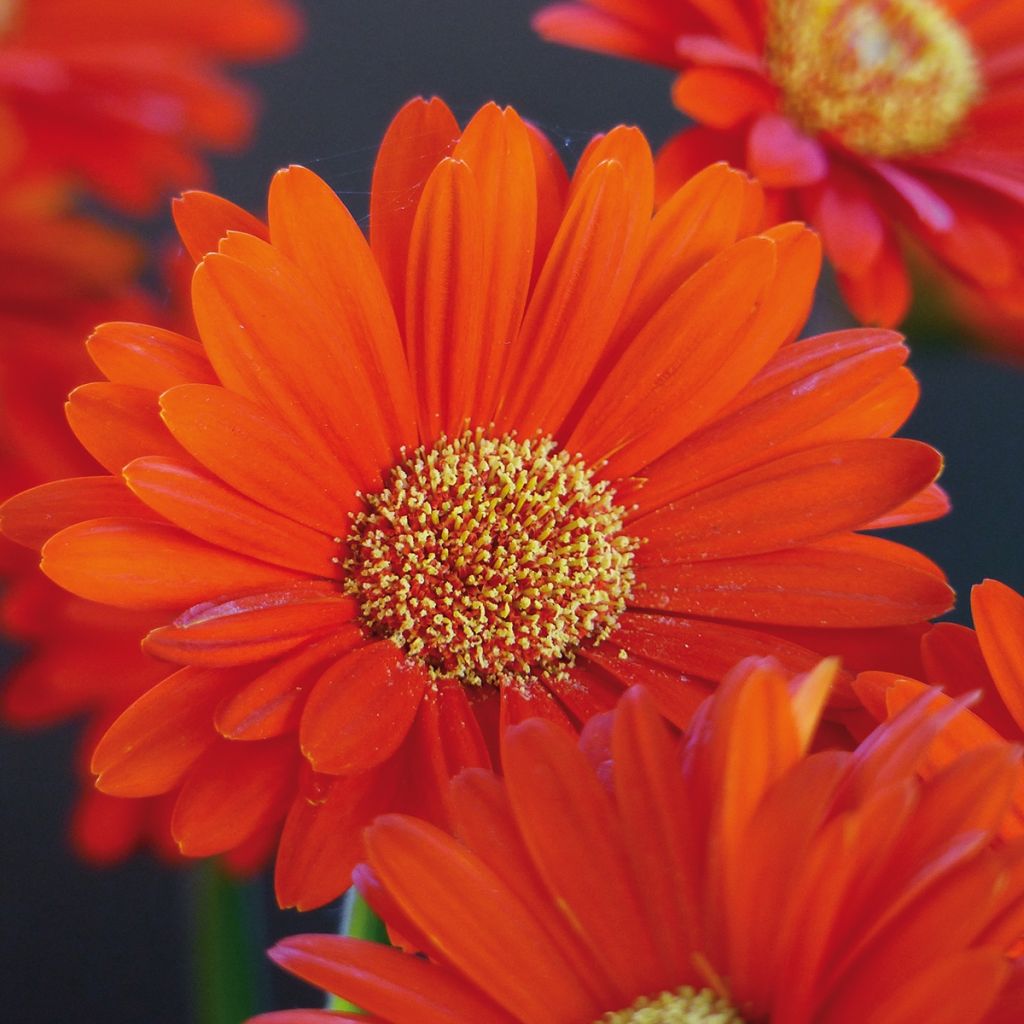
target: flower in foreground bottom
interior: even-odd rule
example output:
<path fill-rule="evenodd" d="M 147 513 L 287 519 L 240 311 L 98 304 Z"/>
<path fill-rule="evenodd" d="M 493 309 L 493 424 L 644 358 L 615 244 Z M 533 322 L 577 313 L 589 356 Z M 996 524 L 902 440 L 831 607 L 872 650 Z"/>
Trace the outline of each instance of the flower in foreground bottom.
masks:
<path fill-rule="evenodd" d="M 681 726 L 730 666 L 747 654 L 772 654 L 793 672 L 813 666 L 817 631 L 903 630 L 946 609 L 950 595 L 940 570 L 912 550 L 853 530 L 925 519 L 944 510 L 937 452 L 914 441 L 892 438 L 917 396 L 898 337 L 861 330 L 797 341 L 819 267 L 817 239 L 799 224 L 759 234 L 761 190 L 723 164 L 699 174 L 653 217 L 653 162 L 642 134 L 622 127 L 592 143 L 569 181 L 548 143 L 513 112 L 485 106 L 462 132 L 443 103 L 413 101 L 385 136 L 373 181 L 369 245 L 344 206 L 321 179 L 298 167 L 278 174 L 270 190 L 268 226 L 217 198 L 191 194 L 177 210 L 184 241 L 198 261 L 192 296 L 201 342 L 143 325 L 104 324 L 88 345 L 109 380 L 76 389 L 67 407 L 75 434 L 110 474 L 46 485 L 10 501 L 4 509 L 4 531 L 33 545 L 44 523 L 43 570 L 61 586 L 86 599 L 168 616 L 144 641 L 149 654 L 183 666 L 129 708 L 98 744 L 93 762 L 101 790 L 127 797 L 179 791 L 171 827 L 186 854 L 215 854 L 285 821 L 277 865 L 278 898 L 308 907 L 340 893 L 358 854 L 357 828 L 389 808 L 447 820 L 445 782 L 462 767 L 494 763 L 500 727 L 537 714 L 574 727 L 611 706 L 625 685 L 646 684 L 663 712 Z"/>
<path fill-rule="evenodd" d="M 1024 1007 L 1021 975 L 1003 950 L 1024 926 L 1024 844 L 992 845 L 1020 771 L 1016 749 L 1000 743 L 963 757 L 925 783 L 914 770 L 947 715 L 931 715 L 928 696 L 876 731 L 855 751 L 807 752 L 834 668 L 827 662 L 792 682 L 768 660 L 741 664 L 700 710 L 679 746 L 640 687 L 627 692 L 613 713 L 592 721 L 580 742 L 545 721 L 526 722 L 505 734 L 504 780 L 474 768 L 451 784 L 458 839 L 421 820 L 390 814 L 365 833 L 368 864 L 357 870 L 355 881 L 407 952 L 338 936 L 306 935 L 285 940 L 270 952 L 275 961 L 313 984 L 344 996 L 389 1024 L 699 1024 L 914 1024 L 995 1022 Z M 265 1024 L 324 1019 L 307 1011 L 258 1017 Z"/>

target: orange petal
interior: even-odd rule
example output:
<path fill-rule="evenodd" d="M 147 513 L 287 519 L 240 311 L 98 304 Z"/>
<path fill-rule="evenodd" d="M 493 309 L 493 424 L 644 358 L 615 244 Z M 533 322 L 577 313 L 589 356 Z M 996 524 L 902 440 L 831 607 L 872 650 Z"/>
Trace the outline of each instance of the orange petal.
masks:
<path fill-rule="evenodd" d="M 863 526 L 897 506 L 927 486 L 941 470 L 941 456 L 927 445 L 904 439 L 867 439 L 817 447 L 787 456 L 685 497 L 634 521 L 630 532 L 646 540 L 637 557 L 638 564 L 660 564 L 734 557 L 776 551 Z"/>
<path fill-rule="evenodd" d="M 733 128 L 756 114 L 772 110 L 776 102 L 776 88 L 760 75 L 740 70 L 720 67 L 697 67 L 683 73 L 675 81 L 672 88 L 672 97 L 676 106 L 695 120 L 714 129 L 726 129 Z"/>
<path fill-rule="evenodd" d="M 538 207 L 538 178 L 535 166 L 535 137 L 511 107 L 501 111 L 493 102 L 482 108 L 469 122 L 452 156 L 468 165 L 478 186 L 483 248 L 481 267 L 482 338 L 477 342 L 479 364 L 475 389 L 468 379 L 462 387 L 469 390 L 462 403 L 469 403 L 474 421 L 486 423 L 494 416 L 502 390 L 502 371 L 521 324 L 533 269 Z M 453 338 L 462 348 L 474 342 Z"/>
<path fill-rule="evenodd" d="M 244 497 L 206 472 L 167 458 L 149 457 L 134 460 L 125 467 L 123 475 L 128 486 L 137 497 L 167 520 L 193 535 L 220 547 L 315 576 L 330 577 L 336 576 L 339 548 L 330 535 L 311 529 Z"/>
<path fill-rule="evenodd" d="M 986 663 L 1003 701 L 1019 727 L 1024 732 L 1024 598 L 1007 586 L 995 580 L 987 580 L 972 589 L 972 610 L 977 634 Z"/>
<path fill-rule="evenodd" d="M 68 420 L 79 441 L 96 460 L 113 474 L 118 475 L 127 463 L 140 456 L 157 455 L 187 457 L 159 420 L 156 396 L 151 390 L 104 382 L 94 382 L 77 387 L 69 397 L 66 407 Z"/>
<path fill-rule="evenodd" d="M 949 609 L 953 595 L 938 570 L 925 571 L 907 563 L 898 546 L 872 537 L 846 538 L 840 547 L 829 541 L 790 550 L 740 558 L 690 564 L 683 573 L 676 567 L 643 567 L 638 573 L 638 587 L 632 602 L 639 606 L 707 617 L 787 625 L 852 627 L 897 625 L 923 621 Z"/>
<path fill-rule="evenodd" d="M 513 1018 L 497 1008 L 478 990 L 459 975 L 437 964 L 382 945 L 339 936 L 307 935 L 287 938 L 270 950 L 268 955 L 279 965 L 313 985 L 343 996 L 393 1024 L 457 1024 L 466 1020 L 484 1024 L 513 1024 Z"/>
<path fill-rule="evenodd" d="M 598 1009 L 579 985 L 558 949 L 503 882 L 478 859 L 444 833 L 422 821 L 389 814 L 377 820 L 363 837 L 373 870 L 415 925 L 430 937 L 436 951 L 478 989 L 485 992 L 518 1020 L 593 1020 Z M 525 976 L 531 979 L 527 987 L 520 983 Z"/>
<path fill-rule="evenodd" d="M 271 589 L 304 578 L 305 574 L 263 563 L 208 545 L 169 525 L 124 518 L 102 518 L 71 526 L 57 534 L 43 547 L 41 568 L 55 583 L 82 597 L 123 608 L 182 608 L 224 594 Z"/>
<path fill-rule="evenodd" d="M 411 373 L 417 387 L 424 437 L 458 434 L 472 411 L 480 370 L 482 345 L 490 343 L 482 338 L 484 290 L 487 284 L 483 271 L 484 249 L 481 194 L 470 168 L 458 159 L 446 158 L 433 170 L 424 188 L 410 237 L 406 296 L 405 335 Z"/>
<path fill-rule="evenodd" d="M 0 506 L 0 527 L 8 538 L 27 547 L 40 550 L 52 535 L 76 523 L 105 516 L 147 518 L 150 514 L 146 508 L 124 485 L 120 479 L 110 476 L 72 478 L 44 484 L 17 495 Z"/>
<path fill-rule="evenodd" d="M 310 641 L 298 651 L 277 659 L 272 665 L 225 699 L 216 710 L 214 721 L 217 731 L 227 739 L 248 741 L 266 739 L 297 730 L 305 697 L 327 662 L 367 641 L 362 629 L 353 625 L 340 627 L 325 638 Z"/>
<path fill-rule="evenodd" d="M 352 869 L 363 856 L 361 834 L 366 825 L 393 803 L 398 778 L 393 765 L 387 765 L 359 775 L 336 778 L 312 777 L 297 795 L 287 816 L 280 840 L 275 868 L 275 890 L 279 906 L 305 910 L 315 908 L 336 899 L 350 885 Z"/>
<path fill-rule="evenodd" d="M 176 385 L 192 382 L 214 383 L 216 378 L 201 345 L 192 339 L 158 327 L 140 324 L 120 323 L 103 323 L 95 329 L 85 345 L 93 361 L 109 380 L 115 383 L 160 392 Z"/>
<path fill-rule="evenodd" d="M 351 332 L 352 340 L 364 365 L 370 370 L 370 381 L 386 419 L 395 455 L 402 445 L 416 445 L 416 420 L 412 385 L 391 300 L 361 229 L 332 189 L 311 171 L 295 166 L 276 173 L 271 186 L 268 205 L 271 236 L 274 246 L 301 267 L 321 296 L 329 300 Z"/>
<path fill-rule="evenodd" d="M 218 741 L 195 764 L 185 781 L 176 801 L 171 823 L 172 834 L 186 856 L 201 857 L 225 852 L 244 842 L 268 823 L 282 817 L 294 787 L 297 760 L 293 742 L 289 739 L 248 744 Z"/>
<path fill-rule="evenodd" d="M 435 166 L 450 153 L 459 135 L 459 127 L 448 107 L 436 97 L 428 101 L 420 97 L 409 101 L 392 121 L 380 145 L 373 174 L 370 201 L 370 244 L 397 313 L 401 329 L 406 305 L 405 292 L 409 240 L 422 189 Z"/>
<path fill-rule="evenodd" d="M 234 236 L 239 240 L 247 239 L 244 260 L 218 253 L 205 257 L 193 280 L 193 302 L 196 320 L 208 354 L 221 380 L 231 389 L 269 405 L 297 433 L 318 443 L 327 442 L 367 486 L 377 486 L 381 467 L 392 463 L 387 433 L 370 381 L 347 326 L 336 317 L 291 264 L 270 246 L 248 236 Z M 304 339 L 301 348 L 295 346 L 295 337 Z"/>
<path fill-rule="evenodd" d="M 783 338 L 749 337 L 746 332 L 766 294 L 775 269 L 774 244 L 762 238 L 750 238 L 735 244 L 702 267 L 684 283 L 646 325 L 602 383 L 566 446 L 584 452 L 592 462 L 609 456 L 608 476 L 628 477 L 679 442 L 733 397 L 770 357 Z"/>
<path fill-rule="evenodd" d="M 429 676 L 422 664 L 410 658 L 392 642 L 383 640 L 347 653 L 327 669 L 315 684 L 305 704 L 299 735 L 301 750 L 318 773 L 345 775 L 371 769 L 388 759 L 401 747 L 417 713 Z"/>
<path fill-rule="evenodd" d="M 97 785 L 103 792 L 122 797 L 144 797 L 166 792 L 178 783 L 190 767 L 217 739 L 210 720 L 214 707 L 237 679 L 236 675 L 216 670 L 185 668 L 164 679 L 124 711 L 98 743 L 92 755 L 91 770 L 98 775 Z"/>
<path fill-rule="evenodd" d="M 572 407 L 610 337 L 636 273 L 650 217 L 650 201 L 635 189 L 618 160 L 603 161 L 586 176 L 564 219 L 530 299 L 515 352 L 511 356 L 507 372 L 515 384 L 497 418 L 498 431 L 515 428 L 525 435 L 539 428 L 554 429 Z"/>
<path fill-rule="evenodd" d="M 160 399 L 163 419 L 171 433 L 192 456 L 231 486 L 266 507 L 329 534 L 346 532 L 347 514 L 363 507 L 356 494 L 358 484 L 323 444 L 301 438 L 271 412 L 222 387 L 183 385 L 164 393 Z M 252 451 L 261 453 L 258 459 L 250 458 Z"/>
<path fill-rule="evenodd" d="M 262 238 L 267 238 L 267 227 L 254 216 L 235 204 L 219 196 L 201 191 L 187 191 L 172 202 L 172 211 L 177 229 L 190 256 L 197 264 L 208 253 L 217 251 L 219 241 L 230 231 L 241 231 Z"/>

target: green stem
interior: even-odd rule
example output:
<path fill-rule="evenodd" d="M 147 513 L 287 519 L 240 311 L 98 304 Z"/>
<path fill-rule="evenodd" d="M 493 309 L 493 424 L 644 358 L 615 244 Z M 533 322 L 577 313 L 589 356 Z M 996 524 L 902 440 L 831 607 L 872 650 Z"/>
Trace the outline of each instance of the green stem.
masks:
<path fill-rule="evenodd" d="M 263 931 L 256 906 L 245 887 L 230 879 L 219 865 L 211 861 L 200 865 L 193 874 L 193 896 L 191 917 L 194 994 L 197 1021 L 201 1024 L 239 1024 L 260 1010 L 258 993 L 263 947 Z"/>
<path fill-rule="evenodd" d="M 353 887 L 346 892 L 341 910 L 340 933 L 345 936 L 358 938 L 385 945 L 389 945 L 386 928 L 381 920 Z M 359 1013 L 363 1012 L 360 1007 L 338 996 L 331 994 L 327 1000 L 327 1009 Z"/>

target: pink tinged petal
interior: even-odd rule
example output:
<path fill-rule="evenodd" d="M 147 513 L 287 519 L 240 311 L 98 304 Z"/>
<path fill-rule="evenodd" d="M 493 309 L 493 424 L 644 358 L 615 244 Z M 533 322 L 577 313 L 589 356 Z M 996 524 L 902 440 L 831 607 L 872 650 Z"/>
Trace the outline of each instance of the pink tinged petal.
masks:
<path fill-rule="evenodd" d="M 209 602 L 191 608 L 171 625 L 154 630 L 145 637 L 144 649 L 153 656 L 180 663 L 214 666 L 224 666 L 251 663 L 281 654 L 317 635 L 342 628 L 357 615 L 357 607 L 353 599 L 340 593 L 336 584 L 307 580 L 290 588 L 240 597 L 226 602 Z"/>
<path fill-rule="evenodd" d="M 932 484 L 923 490 L 884 515 L 863 526 L 864 529 L 877 530 L 930 521 L 942 517 L 951 511 L 951 502 L 947 493 L 937 484 Z"/>
<path fill-rule="evenodd" d="M 382 763 L 401 747 L 415 718 L 430 677 L 423 664 L 409 658 L 392 642 L 384 640 L 346 654 L 319 678 L 307 700 L 300 725 L 300 747 L 317 772 L 341 775 L 364 771 Z"/>
<path fill-rule="evenodd" d="M 359 485 L 323 442 L 301 438 L 277 416 L 248 399 L 224 388 L 204 385 L 182 385 L 160 395 L 161 416 L 173 436 L 199 462 L 232 487 L 264 506 L 329 535 L 345 528 L 348 513 L 364 507 L 356 494 Z M 260 452 L 260 458 L 251 458 L 251 452 Z"/>
<path fill-rule="evenodd" d="M 855 274 L 878 258 L 884 238 L 884 227 L 882 215 L 867 189 L 849 176 L 840 176 L 834 168 L 828 179 L 822 183 L 820 191 L 812 201 L 811 217 L 814 225 L 821 233 L 824 246 L 829 259 L 839 271 Z"/>
<path fill-rule="evenodd" d="M 261 828 L 282 817 L 294 788 L 297 757 L 290 739 L 253 744 L 233 743 L 221 740 L 214 744 L 192 768 L 177 797 L 171 822 L 171 831 L 182 852 L 188 856 L 201 857 L 226 852 L 246 841 Z"/>
<path fill-rule="evenodd" d="M 145 609 L 182 608 L 207 600 L 216 595 L 273 589 L 306 578 L 305 574 L 270 565 L 208 545 L 169 525 L 126 518 L 104 518 L 77 524 L 52 537 L 43 548 L 41 568 L 55 582 L 76 595 L 117 607 Z"/>
<path fill-rule="evenodd" d="M 6 537 L 29 548 L 40 550 L 51 536 L 76 523 L 104 516 L 129 517 L 145 520 L 152 514 L 124 485 L 120 478 L 109 476 L 71 478 L 44 484 L 17 495 L 0 506 L 0 527 Z"/>
<path fill-rule="evenodd" d="M 629 993 L 656 991 L 660 979 L 651 928 L 639 895 L 638 879 L 633 875 L 622 833 L 622 825 L 588 762 L 568 732 L 535 718 L 508 732 L 503 749 L 506 785 L 520 831 L 549 892 L 619 991 L 626 1006 Z"/>
<path fill-rule="evenodd" d="M 167 792 L 177 784 L 196 760 L 217 740 L 211 719 L 214 709 L 229 688 L 238 682 L 237 674 L 216 670 L 185 668 L 164 679 L 123 712 L 98 743 L 92 756 L 91 769 L 98 776 L 97 785 L 103 792 L 120 797 L 145 797 Z"/>
<path fill-rule="evenodd" d="M 747 142 L 747 164 L 751 172 L 768 188 L 797 188 L 815 184 L 824 178 L 828 170 L 828 158 L 824 149 L 818 141 L 801 133 L 789 118 L 779 114 L 763 114 L 751 128 Z"/>
<path fill-rule="evenodd" d="M 727 67 L 761 74 L 765 71 L 763 61 L 750 51 L 734 45 L 716 36 L 708 35 L 687 34 L 678 36 L 675 41 L 675 49 L 678 56 L 699 65 Z"/>
<path fill-rule="evenodd" d="M 907 205 L 925 227 L 940 233 L 949 230 L 953 225 L 955 218 L 954 212 L 938 193 L 933 190 L 920 178 L 888 161 L 875 160 L 869 163 L 870 168 L 887 183 Z"/>
<path fill-rule="evenodd" d="M 350 624 L 339 627 L 325 638 L 309 640 L 297 651 L 280 658 L 270 667 L 223 701 L 217 708 L 214 723 L 219 733 L 229 739 L 249 741 L 271 738 L 286 732 L 297 731 L 305 696 L 322 673 L 326 663 L 366 643 L 368 639 L 360 626 Z"/>
<path fill-rule="evenodd" d="M 501 1010 L 457 973 L 433 963 L 388 947 L 345 937 L 324 935 L 300 935 L 283 940 L 270 950 L 269 955 L 277 964 L 311 984 L 347 998 L 393 1024 L 491 1024 L 515 1024 L 515 1020 Z"/>
<path fill-rule="evenodd" d="M 440 830 L 415 819 L 389 815 L 380 819 L 365 833 L 365 845 L 374 871 L 414 924 L 431 938 L 432 945 L 455 969 L 523 1024 L 544 1024 L 553 1020 L 590 1021 L 601 1011 L 577 980 L 557 947 L 511 890 L 482 861 Z"/>

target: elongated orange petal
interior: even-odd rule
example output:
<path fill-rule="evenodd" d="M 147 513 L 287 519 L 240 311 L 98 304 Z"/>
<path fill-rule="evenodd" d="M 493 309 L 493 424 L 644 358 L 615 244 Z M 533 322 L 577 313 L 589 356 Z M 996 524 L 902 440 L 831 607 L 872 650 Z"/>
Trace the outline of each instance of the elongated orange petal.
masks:
<path fill-rule="evenodd" d="M 330 536 L 301 524 L 241 495 L 204 471 L 167 458 L 149 457 L 134 460 L 125 467 L 123 476 L 132 492 L 147 505 L 169 521 L 197 537 L 220 547 L 318 577 L 331 577 L 337 573 L 338 546 Z"/>
<path fill-rule="evenodd" d="M 266 507 L 329 534 L 346 533 L 347 514 L 361 507 L 356 480 L 323 444 L 300 438 L 278 417 L 249 400 L 226 389 L 202 385 L 184 385 L 165 392 L 160 399 L 163 418 L 171 433 L 192 456 L 231 486 Z M 259 459 L 251 458 L 252 452 L 260 452 Z"/>
<path fill-rule="evenodd" d="M 41 568 L 55 582 L 78 596 L 124 608 L 179 608 L 209 599 L 211 594 L 239 593 L 279 586 L 304 578 L 303 574 L 231 553 L 197 540 L 170 525 L 125 518 L 104 518 L 70 526 L 49 540 L 43 549 Z"/>
<path fill-rule="evenodd" d="M 373 173 L 370 201 L 370 244 L 402 326 L 405 308 L 405 287 L 409 240 L 421 192 L 430 173 L 439 161 L 450 153 L 459 135 L 459 127 L 448 107 L 436 97 L 428 101 L 421 98 L 410 100 L 392 121 L 381 143 Z"/>
<path fill-rule="evenodd" d="M 263 238 L 267 237 L 267 227 L 254 216 L 235 204 L 219 196 L 201 191 L 187 191 L 173 202 L 172 207 L 175 223 L 184 244 L 193 261 L 198 263 L 207 253 L 217 251 L 218 242 L 231 230 L 241 231 Z"/>
<path fill-rule="evenodd" d="M 409 956 L 384 946 L 338 936 L 310 935 L 287 938 L 271 949 L 269 955 L 274 961 L 312 984 L 344 996 L 395 1024 L 464 1024 L 467 1020 L 485 1024 L 513 1024 L 514 1019 L 502 1011 L 460 976 L 436 964 Z"/>
<path fill-rule="evenodd" d="M 102 324 L 95 329 L 85 344 L 90 357 L 111 382 L 161 392 L 176 385 L 193 382 L 214 383 L 216 378 L 201 345 L 192 339 L 168 330 L 148 325 L 118 322 Z"/>
<path fill-rule="evenodd" d="M 1024 598 L 1005 585 L 995 580 L 988 580 L 972 589 L 972 610 L 977 634 L 986 663 L 1003 701 L 1019 727 L 1024 732 Z"/>
<path fill-rule="evenodd" d="M 76 523 L 104 516 L 148 518 L 152 515 L 117 477 L 99 476 L 71 478 L 44 484 L 17 495 L 0 506 L 0 526 L 5 536 L 24 546 L 40 550 L 52 535 Z"/>
<path fill-rule="evenodd" d="M 633 522 L 630 530 L 647 541 L 637 556 L 639 564 L 662 564 L 759 554 L 791 547 L 864 525 L 928 486 L 941 469 L 941 456 L 926 445 L 904 439 L 868 439 L 818 447 L 779 459 L 677 501 Z M 750 509 L 758 509 L 752 523 Z"/>

